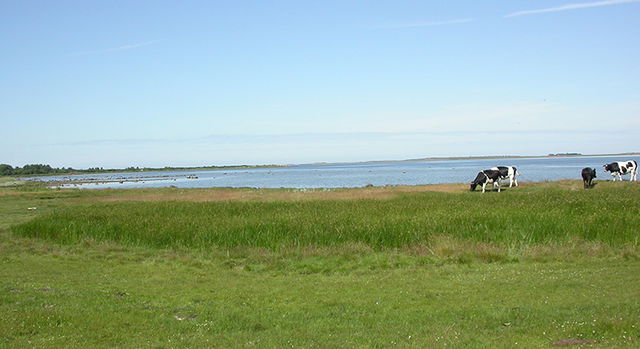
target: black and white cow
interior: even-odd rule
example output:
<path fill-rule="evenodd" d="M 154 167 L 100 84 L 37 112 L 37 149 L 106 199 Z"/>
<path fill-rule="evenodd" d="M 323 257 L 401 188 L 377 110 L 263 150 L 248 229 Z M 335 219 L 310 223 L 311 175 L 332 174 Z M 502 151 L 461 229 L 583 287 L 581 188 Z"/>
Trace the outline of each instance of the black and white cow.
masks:
<path fill-rule="evenodd" d="M 615 181 L 617 175 L 621 182 L 622 180 L 622 175 L 631 174 L 630 181 L 634 181 L 637 180 L 637 162 L 634 160 L 628 160 L 630 161 L 618 162 L 614 162 L 603 166 L 605 171 L 606 172 L 610 172 L 613 178 L 613 181 Z"/>
<path fill-rule="evenodd" d="M 500 172 L 497 170 L 490 169 L 484 170 L 479 172 L 474 180 L 470 183 L 470 191 L 474 191 L 477 186 L 480 185 L 482 186 L 482 193 L 484 193 L 486 185 L 493 183 L 493 186 L 498 188 L 498 192 L 500 192 L 500 186 L 499 182 L 500 178 Z"/>
<path fill-rule="evenodd" d="M 509 187 L 512 187 L 515 183 L 515 186 L 518 186 L 517 180 L 516 176 L 520 173 L 518 173 L 516 168 L 512 166 L 499 166 L 491 168 L 491 170 L 495 170 L 499 171 L 500 175 L 500 179 L 503 180 L 508 178 L 510 183 Z"/>
<path fill-rule="evenodd" d="M 593 187 L 592 180 L 597 177 L 596 176 L 596 170 L 589 167 L 586 168 L 582 168 L 581 175 L 583 179 L 584 188 L 587 189 Z"/>

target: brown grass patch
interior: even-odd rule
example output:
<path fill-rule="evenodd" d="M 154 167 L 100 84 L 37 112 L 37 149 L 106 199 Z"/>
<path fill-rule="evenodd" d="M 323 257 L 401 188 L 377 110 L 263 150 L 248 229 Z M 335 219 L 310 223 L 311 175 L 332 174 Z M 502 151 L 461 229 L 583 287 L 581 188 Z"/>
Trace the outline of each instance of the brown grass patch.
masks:
<path fill-rule="evenodd" d="M 279 201 L 357 199 L 376 199 L 393 197 L 405 193 L 436 192 L 462 192 L 468 189 L 465 184 L 437 184 L 433 185 L 413 186 L 396 186 L 353 188 L 327 189 L 272 189 L 222 188 L 188 189 L 162 188 L 164 189 L 119 190 L 109 193 L 105 192 L 98 196 L 80 199 L 84 200 L 110 202 L 127 201 L 184 201 L 197 202 L 220 201 Z"/>
<path fill-rule="evenodd" d="M 446 235 L 435 235 L 430 238 L 429 243 L 410 246 L 403 249 L 405 253 L 416 256 L 427 256 L 434 257 L 441 260 L 457 260 L 461 261 L 470 260 L 479 260 L 485 262 L 493 262 L 506 261 L 510 258 L 507 248 L 498 245 L 480 242 L 469 241 L 456 238 Z"/>
<path fill-rule="evenodd" d="M 556 341 L 551 344 L 553 346 L 569 346 L 580 345 L 580 346 L 584 345 L 588 345 L 595 344 L 595 341 L 586 340 L 580 339 L 571 338 L 569 339 L 565 339 Z"/>

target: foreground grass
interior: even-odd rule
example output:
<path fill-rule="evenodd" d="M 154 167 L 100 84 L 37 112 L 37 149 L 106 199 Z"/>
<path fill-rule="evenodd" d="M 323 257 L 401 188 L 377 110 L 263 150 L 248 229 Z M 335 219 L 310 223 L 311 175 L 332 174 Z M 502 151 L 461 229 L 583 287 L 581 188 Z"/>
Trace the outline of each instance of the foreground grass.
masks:
<path fill-rule="evenodd" d="M 175 191 L 55 191 L 39 189 L 0 189 L 0 347 L 147 347 L 307 347 L 330 348 L 373 347 L 443 347 L 480 348 L 547 347 L 563 339 L 585 340 L 597 347 L 635 348 L 640 346 L 640 262 L 635 236 L 639 231 L 614 222 L 620 218 L 637 227 L 638 194 L 635 183 L 602 183 L 590 191 L 575 190 L 581 183 L 560 182 L 532 185 L 500 193 L 441 193 L 394 193 L 383 198 L 358 198 L 359 190 L 334 193 L 320 200 L 282 199 L 286 191 L 248 191 L 251 197 L 246 201 L 198 202 L 136 202 L 142 197 L 171 194 Z M 176 224 L 184 232 L 207 234 L 224 230 L 205 227 L 236 227 L 236 232 L 269 222 L 280 230 L 267 230 L 266 244 L 233 244 L 203 247 L 198 239 L 172 240 L 157 245 L 152 234 L 162 233 L 165 225 Z M 112 223 L 129 233 L 144 232 L 135 238 L 94 235 L 95 229 Z M 355 228 L 364 223 L 376 238 L 368 239 Z M 416 241 L 402 234 L 403 230 L 423 231 Z M 71 240 L 55 234 L 56 230 L 70 227 Z M 447 207 L 459 229 L 447 228 Z M 338 226 L 347 238 L 339 239 L 328 236 Z M 580 219 L 586 219 L 592 228 L 580 227 Z M 394 236 L 383 240 L 379 228 Z M 301 234 L 309 228 L 317 229 L 316 235 Z M 30 237 L 29 229 L 44 235 L 39 238 Z M 291 241 L 284 233 L 302 235 Z M 139 225 L 145 214 L 155 217 Z M 34 221 L 50 230 L 34 229 Z M 490 229 L 497 229 L 497 237 L 489 235 Z M 118 216 L 128 224 L 119 227 Z M 95 202 L 107 198 L 118 202 Z M 67 223 L 56 226 L 58 218 Z"/>
<path fill-rule="evenodd" d="M 53 246 L 29 239 L 9 238 L 2 234 L 0 241 L 2 252 L 0 279 L 0 341 L 6 348 L 35 347 L 221 347 L 309 347 L 328 348 L 361 347 L 440 347 L 481 348 L 546 347 L 562 339 L 579 339 L 595 342 L 600 347 L 636 347 L 640 344 L 638 326 L 640 318 L 640 261 L 585 259 L 571 262 L 450 264 L 398 267 L 394 269 L 310 274 L 254 271 L 221 263 L 220 259 L 184 252 L 153 250 L 106 245 L 79 247 Z"/>

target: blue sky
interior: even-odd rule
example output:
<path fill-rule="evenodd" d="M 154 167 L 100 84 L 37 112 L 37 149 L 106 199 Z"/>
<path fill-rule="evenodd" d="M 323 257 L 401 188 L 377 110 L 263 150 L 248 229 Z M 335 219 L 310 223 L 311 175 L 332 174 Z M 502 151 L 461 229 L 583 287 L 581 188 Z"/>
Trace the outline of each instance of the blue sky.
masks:
<path fill-rule="evenodd" d="M 640 0 L 464 1 L 27 1 L 0 0 L 0 119 L 4 131 L 0 141 L 0 162 L 18 166 L 31 163 L 45 163 L 57 167 L 144 167 L 329 162 L 419 158 L 432 156 L 533 155 L 562 152 L 601 153 L 640 151 Z"/>

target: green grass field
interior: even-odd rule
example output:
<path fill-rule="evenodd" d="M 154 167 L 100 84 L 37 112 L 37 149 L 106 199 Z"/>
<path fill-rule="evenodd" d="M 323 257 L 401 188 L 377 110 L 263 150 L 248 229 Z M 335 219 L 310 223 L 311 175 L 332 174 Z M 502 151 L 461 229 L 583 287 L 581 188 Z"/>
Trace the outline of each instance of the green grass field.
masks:
<path fill-rule="evenodd" d="M 0 189 L 0 348 L 36 347 L 181 347 L 337 348 L 438 347 L 480 348 L 549 347 L 558 344 L 629 348 L 640 347 L 640 243 L 640 184 L 601 182 L 592 190 L 582 190 L 579 181 L 526 184 L 500 193 L 469 193 L 464 185 L 312 191 L 233 189 L 50 190 L 34 184 L 9 184 Z"/>

